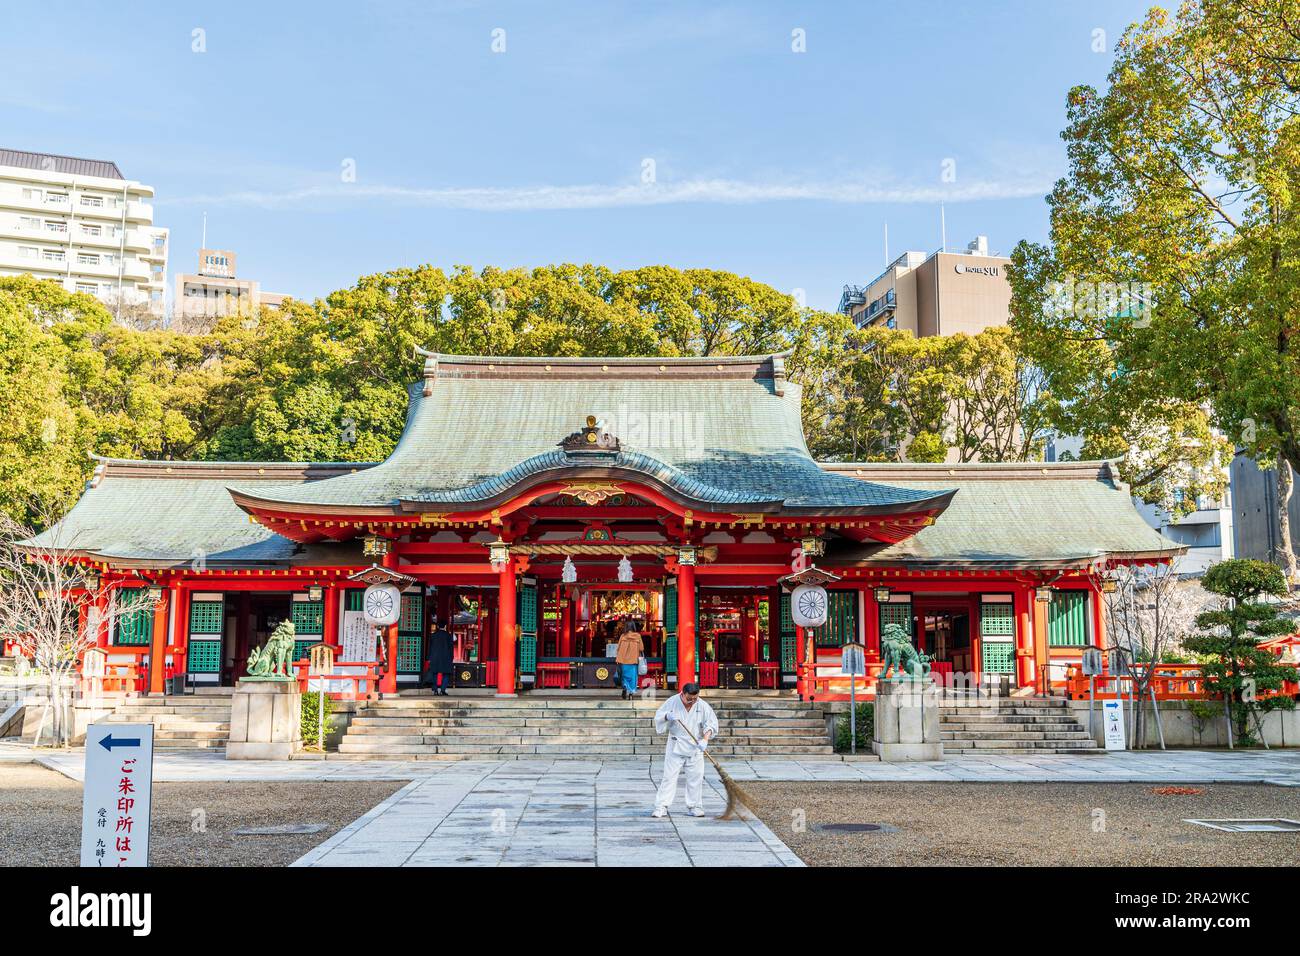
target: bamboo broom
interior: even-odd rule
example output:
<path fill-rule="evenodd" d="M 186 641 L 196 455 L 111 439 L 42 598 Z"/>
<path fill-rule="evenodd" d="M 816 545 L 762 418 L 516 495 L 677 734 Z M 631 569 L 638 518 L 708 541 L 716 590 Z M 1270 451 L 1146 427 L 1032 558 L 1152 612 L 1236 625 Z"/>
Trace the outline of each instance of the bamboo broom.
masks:
<path fill-rule="evenodd" d="M 738 805 L 747 803 L 746 796 L 743 791 L 730 775 L 707 750 L 701 751 L 712 763 L 717 771 L 724 785 L 727 796 L 727 802 L 724 811 L 718 819 L 723 820 L 733 819 L 737 814 Z M 669 723 L 676 722 L 681 723 L 682 729 L 698 747 L 699 742 L 686 725 L 669 716 Z"/>

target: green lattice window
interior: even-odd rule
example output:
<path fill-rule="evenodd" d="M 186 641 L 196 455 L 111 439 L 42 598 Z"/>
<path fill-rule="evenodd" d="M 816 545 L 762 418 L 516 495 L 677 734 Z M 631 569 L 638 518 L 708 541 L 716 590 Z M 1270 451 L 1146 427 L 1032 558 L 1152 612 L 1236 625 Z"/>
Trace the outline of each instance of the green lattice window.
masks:
<path fill-rule="evenodd" d="M 403 593 L 401 596 L 400 615 L 398 623 L 398 673 L 420 674 L 423 657 L 424 595 L 419 593 Z"/>
<path fill-rule="evenodd" d="M 915 642 L 914 624 L 911 601 L 880 603 L 879 608 L 879 622 L 882 634 L 885 626 L 891 623 L 900 625 L 906 630 L 911 640 Z"/>
<path fill-rule="evenodd" d="M 364 589 L 349 589 L 345 591 L 345 610 L 350 611 L 359 612 L 364 610 Z"/>
<path fill-rule="evenodd" d="M 1054 591 L 1048 609 L 1048 643 L 1052 646 L 1083 646 L 1089 644 L 1088 635 L 1087 605 L 1088 591 Z"/>
<path fill-rule="evenodd" d="M 780 596 L 779 623 L 781 670 L 787 672 L 794 672 L 796 668 L 796 650 L 797 636 L 794 623 L 791 615 L 790 594 L 783 591 Z"/>
<path fill-rule="evenodd" d="M 533 584 L 521 584 L 518 588 L 516 598 L 517 621 L 521 634 L 526 633 L 536 634 L 538 627 L 537 587 Z"/>
<path fill-rule="evenodd" d="M 189 631 L 191 635 L 221 635 L 224 630 L 224 604 L 222 599 L 216 600 L 192 600 L 190 607 L 190 616 Z"/>
<path fill-rule="evenodd" d="M 188 646 L 187 669 L 189 673 L 219 673 L 221 669 L 222 642 L 218 640 L 201 639 L 197 640 L 191 639 Z"/>
<path fill-rule="evenodd" d="M 857 591 L 828 591 L 827 620 L 825 624 L 812 630 L 816 646 L 839 646 L 857 639 L 857 613 L 858 595 Z"/>
<path fill-rule="evenodd" d="M 980 607 L 980 633 L 982 638 L 1014 638 L 1015 630 L 1015 619 L 1013 607 L 1010 603 L 993 604 L 989 603 L 982 603 Z"/>
<path fill-rule="evenodd" d="M 1002 641 L 991 640 L 982 642 L 983 671 L 987 673 L 1004 674 L 1014 674 L 1015 652 L 1015 646 L 1013 641 Z"/>
<path fill-rule="evenodd" d="M 153 627 L 153 608 L 147 603 L 117 618 L 114 644 L 121 646 L 147 646 L 151 643 Z M 119 601 L 125 606 L 136 605 L 143 601 L 145 593 L 144 589 L 122 589 L 119 593 Z"/>
<path fill-rule="evenodd" d="M 291 606 L 291 617 L 295 630 L 295 634 L 301 636 L 318 636 L 324 634 L 324 602 L 300 601 L 292 601 Z M 320 641 L 312 641 L 309 643 L 317 643 Z"/>
<path fill-rule="evenodd" d="M 307 658 L 309 653 L 308 649 L 316 644 L 320 643 L 319 637 L 310 637 L 312 638 L 295 640 L 293 655 L 293 660 L 298 661 Z"/>

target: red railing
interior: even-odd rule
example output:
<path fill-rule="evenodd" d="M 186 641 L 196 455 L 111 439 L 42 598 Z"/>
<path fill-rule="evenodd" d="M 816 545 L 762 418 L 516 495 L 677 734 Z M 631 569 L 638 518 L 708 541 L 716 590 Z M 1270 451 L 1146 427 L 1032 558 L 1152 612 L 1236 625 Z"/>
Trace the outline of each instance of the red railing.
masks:
<path fill-rule="evenodd" d="M 358 662 L 336 661 L 329 673 L 311 672 L 309 660 L 305 658 L 294 663 L 300 690 L 303 694 L 310 691 L 314 682 L 318 687 L 321 680 L 326 681 L 329 688 L 341 683 L 350 684 L 350 689 L 326 691 L 333 700 L 366 700 L 376 693 L 381 674 L 378 665 L 373 662 Z"/>

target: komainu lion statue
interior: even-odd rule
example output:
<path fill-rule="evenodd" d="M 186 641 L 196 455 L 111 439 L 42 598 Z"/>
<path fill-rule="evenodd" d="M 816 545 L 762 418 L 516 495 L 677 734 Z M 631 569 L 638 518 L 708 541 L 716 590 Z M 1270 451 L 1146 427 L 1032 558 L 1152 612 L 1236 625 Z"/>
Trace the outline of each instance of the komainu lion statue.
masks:
<path fill-rule="evenodd" d="M 883 666 L 878 679 L 887 679 L 891 666 L 895 671 L 894 679 L 900 679 L 904 677 L 915 680 L 923 679 L 930 673 L 931 667 L 928 656 L 919 653 L 910 641 L 907 631 L 898 623 L 887 623 L 881 630 L 881 654 Z"/>
<path fill-rule="evenodd" d="M 289 670 L 295 645 L 295 630 L 292 621 L 285 621 L 277 626 L 262 648 L 256 648 L 249 654 L 246 664 L 246 676 L 287 679 L 294 679 Z"/>

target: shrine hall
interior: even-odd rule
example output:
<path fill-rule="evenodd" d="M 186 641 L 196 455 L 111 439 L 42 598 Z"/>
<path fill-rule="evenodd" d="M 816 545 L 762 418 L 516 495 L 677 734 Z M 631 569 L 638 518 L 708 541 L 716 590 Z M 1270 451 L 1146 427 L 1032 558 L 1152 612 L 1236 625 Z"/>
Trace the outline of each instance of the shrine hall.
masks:
<path fill-rule="evenodd" d="M 647 651 L 644 684 L 786 692 L 808 700 L 842 695 L 841 652 L 846 641 L 864 644 L 869 674 L 857 692 L 870 694 L 885 623 L 903 626 L 939 681 L 969 673 L 1006 680 L 1013 689 L 1040 689 L 1103 637 L 1102 576 L 1117 565 L 1166 562 L 1181 550 L 1142 521 L 1111 462 L 926 464 L 817 462 L 809 454 L 801 423 L 801 387 L 787 377 L 786 356 L 605 358 L 456 356 L 418 352 L 424 373 L 410 389 L 405 429 L 392 455 L 377 463 L 194 462 L 99 459 L 83 496 L 60 524 L 35 539 L 84 564 L 115 594 L 149 594 L 144 608 L 99 627 L 95 638 L 110 663 L 128 665 L 142 694 L 231 685 L 243 675 L 248 657 L 284 619 L 295 624 L 295 657 L 305 666 L 312 645 L 332 645 L 337 662 L 372 674 L 371 695 L 410 691 L 421 681 L 427 638 L 440 623 L 454 635 L 454 692 L 503 695 L 614 691 L 613 646 L 627 621 L 639 624 Z M 790 611 L 791 573 L 816 567 L 827 581 L 827 621 L 815 629 L 796 626 Z M 379 629 L 366 622 L 360 598 L 376 578 L 401 587 L 398 622 Z"/>

